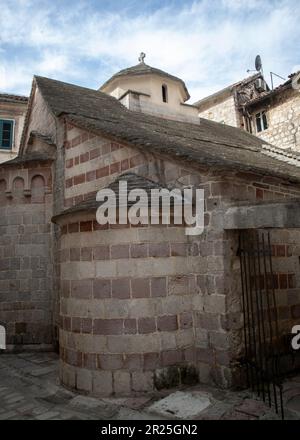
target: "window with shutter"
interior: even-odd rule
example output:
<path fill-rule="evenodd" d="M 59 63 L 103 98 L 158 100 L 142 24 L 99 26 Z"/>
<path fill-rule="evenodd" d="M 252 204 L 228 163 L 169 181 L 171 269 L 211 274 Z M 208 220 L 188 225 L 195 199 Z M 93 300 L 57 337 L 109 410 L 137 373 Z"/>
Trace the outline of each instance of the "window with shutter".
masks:
<path fill-rule="evenodd" d="M 0 149 L 5 149 L 9 150 L 12 149 L 13 141 L 13 135 L 14 121 L 12 120 L 8 120 L 0 119 Z"/>

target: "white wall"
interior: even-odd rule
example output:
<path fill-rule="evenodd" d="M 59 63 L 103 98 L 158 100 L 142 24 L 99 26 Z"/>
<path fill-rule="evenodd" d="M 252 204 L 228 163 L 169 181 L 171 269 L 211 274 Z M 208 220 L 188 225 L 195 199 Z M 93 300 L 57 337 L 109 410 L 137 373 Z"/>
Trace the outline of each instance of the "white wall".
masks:
<path fill-rule="evenodd" d="M 157 75 L 146 74 L 142 76 L 130 76 L 117 79 L 100 90 L 115 97 L 118 99 L 129 90 L 139 92 L 151 96 L 146 96 L 140 95 L 138 101 L 135 94 L 134 98 L 126 96 L 121 102 L 128 108 L 132 110 L 140 111 L 169 119 L 191 122 L 195 123 L 199 123 L 198 111 L 196 107 L 182 105 L 186 98 L 183 87 L 179 82 Z M 162 98 L 162 85 L 167 85 L 168 97 L 166 104 Z"/>

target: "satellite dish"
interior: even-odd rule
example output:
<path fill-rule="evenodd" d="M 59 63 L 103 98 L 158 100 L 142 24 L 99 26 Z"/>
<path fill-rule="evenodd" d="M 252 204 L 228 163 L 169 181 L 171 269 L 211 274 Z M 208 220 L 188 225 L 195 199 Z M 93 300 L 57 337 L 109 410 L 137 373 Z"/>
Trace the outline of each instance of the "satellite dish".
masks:
<path fill-rule="evenodd" d="M 258 72 L 260 72 L 262 69 L 262 61 L 260 55 L 257 55 L 255 59 L 255 67 Z"/>

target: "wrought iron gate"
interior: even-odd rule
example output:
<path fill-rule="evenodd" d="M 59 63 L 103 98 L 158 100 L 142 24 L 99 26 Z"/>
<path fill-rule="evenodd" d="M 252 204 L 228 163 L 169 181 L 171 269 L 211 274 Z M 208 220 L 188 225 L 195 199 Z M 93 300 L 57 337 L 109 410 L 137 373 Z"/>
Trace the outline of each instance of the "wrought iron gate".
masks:
<path fill-rule="evenodd" d="M 284 418 L 282 391 L 282 377 L 280 373 L 280 345 L 278 325 L 278 312 L 276 304 L 272 263 L 272 250 L 269 231 L 260 230 L 245 230 L 240 233 L 239 242 L 239 251 L 241 270 L 242 301 L 244 324 L 244 342 L 245 348 L 244 357 L 242 361 L 246 369 L 248 386 L 272 407 Z"/>

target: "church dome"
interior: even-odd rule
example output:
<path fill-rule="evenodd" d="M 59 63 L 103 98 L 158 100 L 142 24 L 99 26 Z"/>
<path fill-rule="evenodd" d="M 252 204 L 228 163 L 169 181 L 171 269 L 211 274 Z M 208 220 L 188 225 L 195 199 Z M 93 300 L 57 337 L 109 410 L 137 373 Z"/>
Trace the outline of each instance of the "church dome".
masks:
<path fill-rule="evenodd" d="M 144 60 L 145 55 L 142 53 L 139 59 L 140 63 L 131 67 L 123 69 L 114 75 L 101 86 L 99 90 L 105 92 L 108 87 L 117 80 L 123 79 L 129 77 L 135 77 L 151 75 L 155 75 L 160 77 L 166 79 L 177 82 L 182 87 L 184 95 L 184 102 L 191 98 L 190 97 L 188 90 L 183 80 L 162 70 L 153 67 L 146 64 Z"/>

